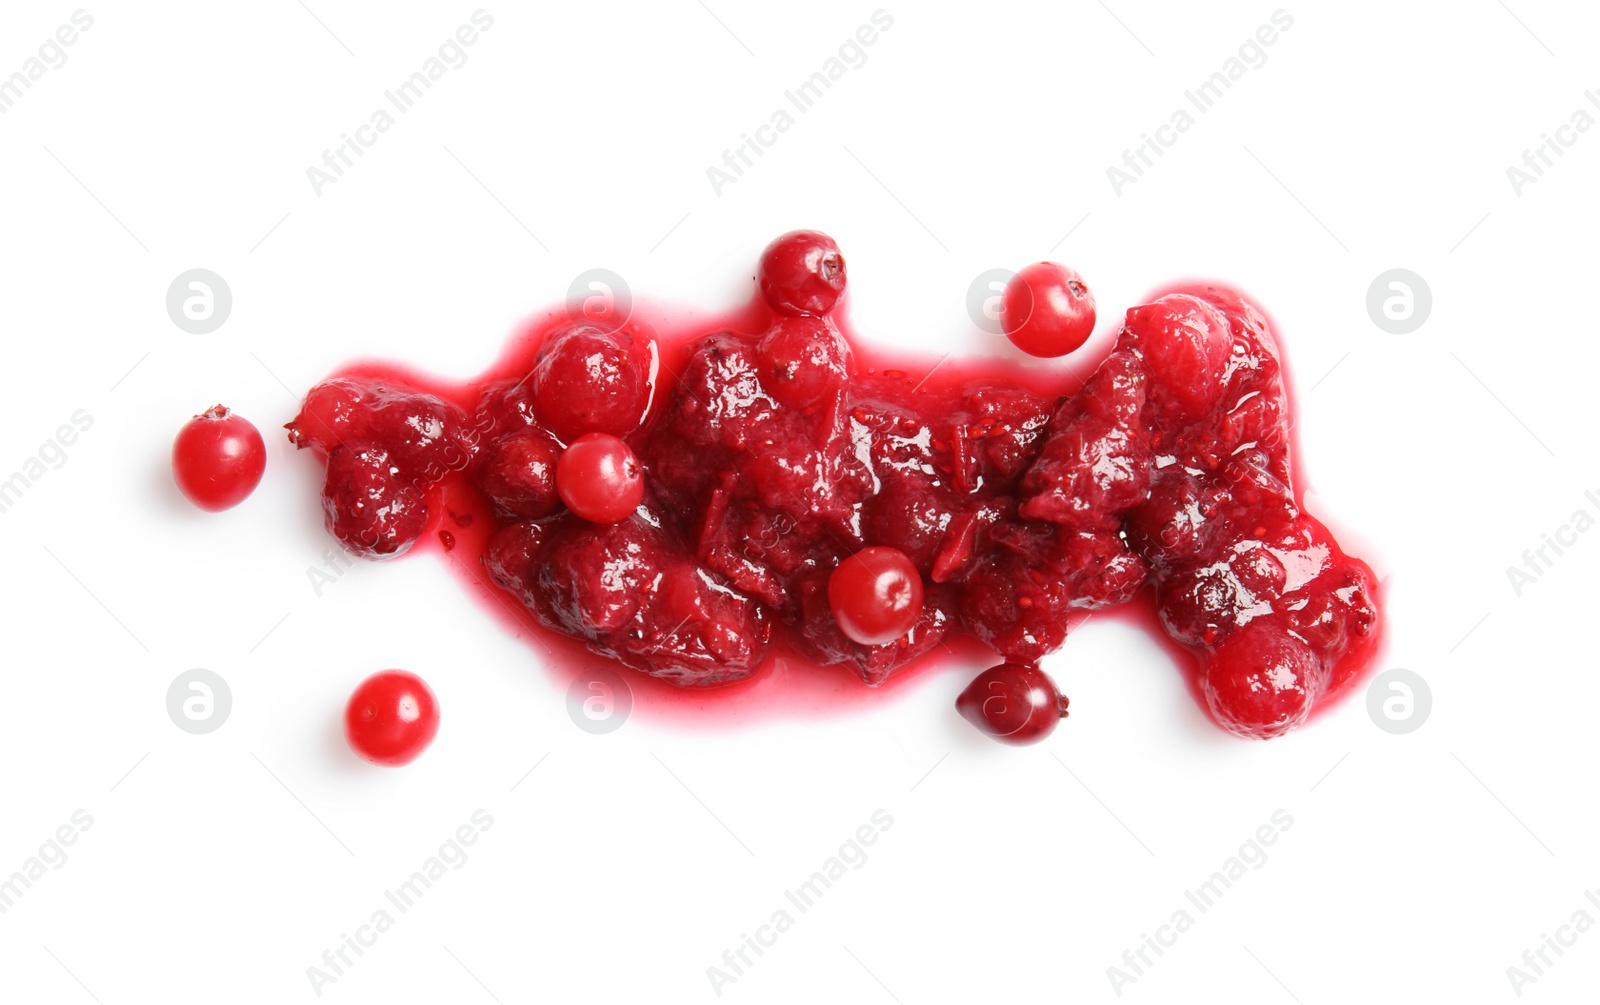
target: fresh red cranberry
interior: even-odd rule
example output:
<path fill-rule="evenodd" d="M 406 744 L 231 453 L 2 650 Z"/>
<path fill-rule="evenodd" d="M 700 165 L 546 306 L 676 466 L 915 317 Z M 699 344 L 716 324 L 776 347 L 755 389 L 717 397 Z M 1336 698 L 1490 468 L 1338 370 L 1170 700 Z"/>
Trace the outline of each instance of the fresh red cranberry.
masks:
<path fill-rule="evenodd" d="M 556 467 L 556 485 L 560 498 L 574 514 L 592 523 L 613 524 L 625 519 L 639 507 L 644 498 L 644 479 L 641 467 L 631 448 L 616 436 L 595 432 L 578 437 L 561 454 Z"/>
<path fill-rule="evenodd" d="M 434 740 L 440 725 L 439 707 L 433 692 L 419 676 L 402 670 L 387 670 L 369 676 L 356 688 L 347 705 L 345 716 L 346 737 L 352 750 L 371 763 L 387 766 L 403 766 L 415 760 Z"/>
<path fill-rule="evenodd" d="M 1003 292 L 1001 310 L 1002 327 L 1009 339 L 1021 350 L 1035 357 L 1058 357 L 1067 355 L 1082 346 L 1092 334 L 1097 319 L 1094 296 L 1078 273 L 1054 262 L 1040 262 L 1025 267 L 1014 275 Z"/>
<path fill-rule="evenodd" d="M 823 315 L 832 310 L 846 284 L 846 266 L 838 247 L 831 237 L 814 230 L 797 230 L 785 234 L 773 241 L 763 252 L 758 269 L 758 285 L 765 300 L 777 312 L 792 315 Z"/>
<path fill-rule="evenodd" d="M 893 548 L 876 546 L 865 548 L 844 559 L 832 573 L 827 584 L 829 604 L 840 630 L 853 641 L 866 646 L 885 645 L 902 637 L 916 624 L 922 613 L 924 596 L 921 577 L 912 561 L 903 553 Z"/>
<path fill-rule="evenodd" d="M 841 388 L 849 378 L 851 354 L 848 345 L 830 322 L 815 316 L 783 317 L 764 336 L 758 346 L 763 386 L 782 404 L 802 409 Z"/>
<path fill-rule="evenodd" d="M 393 465 L 385 449 L 364 441 L 354 441 L 334 449 L 329 455 L 323 498 L 325 525 L 349 553 L 378 560 L 395 557 L 407 551 L 427 528 L 427 508 L 421 492 Z"/>
<path fill-rule="evenodd" d="M 189 501 L 204 511 L 217 512 L 236 506 L 252 493 L 262 478 L 266 460 L 265 446 L 259 431 L 252 423 L 221 405 L 216 405 L 187 422 L 176 437 L 172 455 L 173 472 L 179 489 Z"/>
<path fill-rule="evenodd" d="M 1035 666 L 1005 663 L 980 673 L 957 698 L 956 706 L 961 715 L 979 729 L 1000 742 L 1016 745 L 1032 744 L 1044 739 L 1068 713 L 1068 698 L 1059 692 L 1051 678 Z"/>
<path fill-rule="evenodd" d="M 298 415 L 286 425 L 290 442 L 299 448 L 313 448 L 325 455 L 346 441 L 363 436 L 364 407 L 369 393 L 362 385 L 350 379 L 333 378 L 316 385 L 306 395 Z"/>
<path fill-rule="evenodd" d="M 479 478 L 481 486 L 492 501 L 505 512 L 527 518 L 539 518 L 554 512 L 562 505 L 556 486 L 556 471 L 561 448 L 546 434 L 532 429 L 505 437 L 497 442 L 484 461 Z"/>
<path fill-rule="evenodd" d="M 537 409 L 547 428 L 559 439 L 567 443 L 589 432 L 599 432 L 621 436 L 639 427 L 648 395 L 647 351 L 629 335 L 580 323 L 555 333 L 539 350 L 530 382 Z"/>

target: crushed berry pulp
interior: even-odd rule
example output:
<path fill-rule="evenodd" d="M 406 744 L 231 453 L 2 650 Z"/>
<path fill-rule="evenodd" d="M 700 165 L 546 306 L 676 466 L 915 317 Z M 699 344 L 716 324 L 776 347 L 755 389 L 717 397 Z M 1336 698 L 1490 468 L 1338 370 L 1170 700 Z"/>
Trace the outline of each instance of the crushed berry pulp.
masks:
<path fill-rule="evenodd" d="M 1375 576 L 1304 509 L 1291 460 L 1290 407 L 1278 345 L 1263 315 L 1236 291 L 1193 284 L 1131 309 L 1107 356 L 1070 391 L 1059 373 L 950 362 L 911 367 L 848 336 L 841 319 L 770 307 L 762 298 L 718 323 L 673 321 L 637 307 L 626 320 L 553 315 L 531 325 L 481 377 L 454 385 L 382 363 L 353 366 L 309 391 L 289 438 L 327 457 L 326 526 L 351 553 L 377 559 L 399 556 L 424 537 L 451 541 L 444 557 L 514 620 L 569 658 L 610 660 L 661 681 L 736 701 L 778 661 L 818 675 L 843 666 L 872 688 L 972 643 L 1026 668 L 1064 644 L 1070 618 L 1148 598 L 1168 636 L 1193 655 L 1196 685 L 1216 723 L 1236 734 L 1267 739 L 1289 731 L 1358 678 L 1376 653 L 1380 616 Z M 844 560 L 870 547 L 898 550 L 921 576 L 920 610 L 896 639 L 869 646 L 842 630 L 829 598 L 829 577 Z M 600 472 L 562 485 L 562 454 L 577 438 L 597 435 L 611 453 L 566 469 Z M 582 519 L 563 500 L 587 499 Z"/>

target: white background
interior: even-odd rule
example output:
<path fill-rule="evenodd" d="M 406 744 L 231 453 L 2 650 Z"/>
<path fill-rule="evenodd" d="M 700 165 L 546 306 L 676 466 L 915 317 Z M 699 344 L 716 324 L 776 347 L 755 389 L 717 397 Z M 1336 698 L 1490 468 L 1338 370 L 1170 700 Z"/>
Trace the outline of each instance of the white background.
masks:
<path fill-rule="evenodd" d="M 338 182 L 316 195 L 305 172 L 470 18 L 475 5 L 272 1 L 91 6 L 94 26 L 0 118 L 1 479 L 22 467 L 78 408 L 94 425 L 0 520 L 5 656 L 0 732 L 0 876 L 19 868 L 79 808 L 94 819 L 68 855 L 0 916 L 0 999 L 22 1002 L 314 1002 L 308 972 L 480 807 L 495 822 L 450 874 L 322 994 L 327 1001 L 713 1001 L 712 967 L 880 808 L 894 818 L 863 866 L 844 877 L 721 996 L 732 1002 L 1116 1001 L 1108 971 L 1281 808 L 1294 824 L 1245 877 L 1121 995 L 1146 1002 L 1511 1001 L 1507 970 L 1600 887 L 1600 820 L 1592 797 L 1596 535 L 1587 536 L 1517 598 L 1505 569 L 1593 502 L 1594 244 L 1600 129 L 1588 133 L 1519 197 L 1505 173 L 1598 89 L 1595 11 L 1547 0 L 1292 5 L 1293 28 L 1138 182 L 1117 195 L 1105 172 L 1271 17 L 1274 3 L 886 5 L 894 26 L 741 180 L 716 195 L 705 172 L 870 18 L 876 3 L 749 4 L 726 0 L 490 6 L 494 27 Z M 349 358 L 379 354 L 459 377 L 481 370 L 513 327 L 597 265 L 625 275 L 639 296 L 721 310 L 743 302 L 761 246 L 796 225 L 831 231 L 849 257 L 854 322 L 875 341 L 990 355 L 1004 350 L 967 320 L 965 290 L 979 272 L 1053 256 L 1083 271 L 1100 299 L 1102 348 L 1124 310 L 1158 285 L 1198 274 L 1234 281 L 1271 311 L 1290 353 L 1314 505 L 1385 578 L 1390 666 L 1415 669 L 1432 685 L 1433 717 L 1405 737 L 1378 730 L 1359 696 L 1288 738 L 1263 745 L 1229 738 L 1205 720 L 1165 653 L 1124 623 L 1091 621 L 1047 665 L 1072 697 L 1073 716 L 1046 744 L 1018 751 L 990 743 L 956 717 L 951 702 L 974 667 L 933 675 L 853 712 L 700 729 L 639 710 L 619 732 L 594 737 L 569 720 L 560 682 L 429 558 L 355 569 L 316 596 L 305 571 L 324 560 L 315 463 L 270 434 L 267 480 L 246 505 L 214 517 L 189 509 L 169 481 L 169 442 L 186 417 L 220 399 L 272 434 L 306 387 Z M 428 755 L 404 771 L 367 768 L 342 748 L 337 717 L 353 684 L 387 665 L 420 671 L 440 694 L 445 726 Z M 216 670 L 232 685 L 232 718 L 205 737 L 175 729 L 163 704 L 172 677 L 194 666 Z M 186 335 L 165 314 L 166 286 L 195 266 L 226 277 L 234 313 L 215 335 Z M 1414 334 L 1386 335 L 1366 315 L 1367 285 L 1395 266 L 1427 279 L 1434 313 Z M 0 12 L 0 76 L 21 68 L 75 6 L 33 2 Z M 1600 978 L 1600 934 L 1589 933 L 1522 993 L 1530 1000 L 1575 1001 Z"/>

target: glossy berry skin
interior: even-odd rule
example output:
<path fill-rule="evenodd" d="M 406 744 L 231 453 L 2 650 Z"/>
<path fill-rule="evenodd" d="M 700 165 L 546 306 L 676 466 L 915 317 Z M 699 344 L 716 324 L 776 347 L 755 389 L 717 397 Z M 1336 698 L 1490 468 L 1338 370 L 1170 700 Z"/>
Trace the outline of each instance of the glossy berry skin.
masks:
<path fill-rule="evenodd" d="M 401 474 L 386 450 L 366 441 L 354 440 L 330 452 L 322 498 L 325 525 L 349 553 L 372 559 L 394 558 L 408 550 L 426 529 L 428 514 L 423 494 Z"/>
<path fill-rule="evenodd" d="M 623 436 L 637 428 L 650 390 L 646 366 L 647 352 L 628 335 L 586 324 L 571 326 L 552 335 L 540 349 L 529 382 L 537 410 L 546 428 L 561 441 L 569 442 L 591 431 Z"/>
<path fill-rule="evenodd" d="M 234 507 L 250 495 L 262 478 L 266 459 L 265 445 L 259 431 L 252 423 L 221 405 L 216 405 L 190 420 L 180 431 L 174 443 L 172 462 L 176 484 L 187 499 L 202 510 L 216 512 Z"/>
<path fill-rule="evenodd" d="M 1022 351 L 1034 356 L 1049 358 L 1064 356 L 1082 346 L 1093 332 L 1096 316 L 1094 296 L 1076 271 L 1052 262 L 1040 262 L 1025 267 L 1012 277 L 1003 292 L 1001 322 L 1007 337 Z"/>
<path fill-rule="evenodd" d="M 346 736 L 351 749 L 365 760 L 384 766 L 402 766 L 414 761 L 431 743 L 439 730 L 440 710 L 433 692 L 419 676 L 402 670 L 385 670 L 370 676 L 357 687 L 346 708 L 345 721 Z"/>
<path fill-rule="evenodd" d="M 1011 666 L 964 698 L 963 710 L 987 732 L 1017 743 L 1047 730 L 1050 690 L 1016 682 L 1066 642 L 1070 620 L 1154 593 L 1162 628 L 1196 661 L 1195 688 L 1218 724 L 1244 737 L 1277 737 L 1350 688 L 1378 651 L 1382 612 L 1372 569 L 1343 552 L 1325 526 L 1302 510 L 1290 454 L 1293 420 L 1277 342 L 1262 314 L 1234 290 L 1190 283 L 1133 310 L 1071 393 L 1046 369 L 1015 377 L 955 360 L 903 369 L 904 358 L 852 343 L 837 300 L 844 277 L 824 236 L 800 234 L 778 240 L 761 266 L 762 292 L 751 308 L 718 320 L 644 316 L 616 325 L 553 315 L 519 339 L 505 361 L 469 383 L 427 381 L 405 367 L 368 364 L 313 389 L 291 431 L 297 443 L 327 451 L 327 525 L 352 554 L 391 558 L 433 531 L 480 585 L 496 583 L 499 602 L 602 659 L 683 688 L 713 687 L 758 675 L 775 658 L 853 672 L 873 688 L 953 642 L 971 639 Z M 1064 322 L 1089 300 L 1076 275 L 1048 263 L 1025 269 L 1002 308 L 1022 342 L 1055 324 L 1041 351 L 1066 351 L 1094 326 L 1085 310 L 1076 329 Z M 1067 298 L 1050 310 L 1051 289 Z"/>
<path fill-rule="evenodd" d="M 1068 713 L 1068 699 L 1060 693 L 1051 679 L 1035 666 L 1007 663 L 991 668 L 978 675 L 958 697 L 956 706 L 960 714 L 980 730 L 1000 742 L 1013 745 L 1028 745 L 1044 739 Z"/>
<path fill-rule="evenodd" d="M 768 245 L 761 257 L 758 269 L 758 284 L 763 297 L 774 310 L 787 315 L 824 315 L 833 309 L 846 284 L 846 267 L 838 246 L 828 235 L 812 230 L 798 230 L 784 234 Z"/>
<path fill-rule="evenodd" d="M 902 637 L 914 627 L 922 613 L 924 594 L 921 577 L 911 559 L 898 549 L 872 545 L 843 560 L 830 576 L 828 584 L 829 604 L 840 630 L 850 639 L 864 646 L 886 645 Z"/>
<path fill-rule="evenodd" d="M 1249 738 L 1268 739 L 1283 735 L 1305 721 L 1324 686 L 1324 672 L 1312 647 L 1281 628 L 1260 619 L 1231 634 L 1207 655 L 1201 686 L 1209 708 L 1219 725 L 1237 735 Z"/>
<path fill-rule="evenodd" d="M 534 518 L 546 516 L 560 508 L 561 502 L 556 490 L 556 469 L 561 451 L 553 439 L 546 434 L 532 429 L 502 438 L 484 461 L 479 484 L 500 509 L 515 516 Z"/>
<path fill-rule="evenodd" d="M 351 379 L 333 378 L 316 385 L 307 393 L 298 416 L 285 425 L 290 442 L 298 448 L 312 448 L 325 455 L 348 440 L 360 436 L 372 392 Z"/>
<path fill-rule="evenodd" d="M 757 348 L 762 386 L 780 403 L 795 408 L 803 408 L 842 388 L 849 380 L 851 355 L 849 345 L 829 321 L 813 317 L 784 317 L 762 337 Z"/>
<path fill-rule="evenodd" d="M 631 448 L 616 436 L 595 432 L 578 437 L 562 453 L 556 465 L 556 488 L 561 499 L 574 514 L 593 524 L 615 524 L 625 519 L 639 507 L 644 497 L 643 471 Z"/>

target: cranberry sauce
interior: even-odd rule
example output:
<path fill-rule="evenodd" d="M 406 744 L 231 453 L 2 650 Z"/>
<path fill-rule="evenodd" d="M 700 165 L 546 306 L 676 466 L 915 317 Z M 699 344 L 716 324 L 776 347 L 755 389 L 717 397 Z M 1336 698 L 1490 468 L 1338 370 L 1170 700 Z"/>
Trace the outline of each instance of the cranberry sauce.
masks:
<path fill-rule="evenodd" d="M 1242 736 L 1269 737 L 1288 731 L 1357 677 L 1375 653 L 1380 615 L 1374 576 L 1301 507 L 1290 458 L 1290 414 L 1277 345 L 1262 315 L 1238 294 L 1217 286 L 1189 286 L 1132 309 L 1110 352 L 1081 383 L 1009 365 L 897 360 L 862 345 L 830 313 L 845 282 L 844 261 L 826 237 L 801 231 L 772 245 L 793 260 L 762 263 L 761 297 L 732 318 L 669 321 L 637 307 L 629 318 L 551 316 L 531 326 L 481 378 L 451 385 L 385 365 L 356 365 L 311 390 L 289 436 L 328 458 L 323 504 L 328 528 L 352 554 L 391 559 L 426 538 L 490 608 L 568 667 L 604 660 L 636 670 L 647 701 L 674 690 L 695 703 L 838 705 L 929 665 L 989 653 L 1025 669 L 1059 646 L 1083 613 L 1152 598 L 1166 633 L 1196 657 L 1196 684 L 1218 724 Z M 899 583 L 892 610 L 875 610 L 870 576 L 852 591 L 829 579 L 856 555 Z"/>

